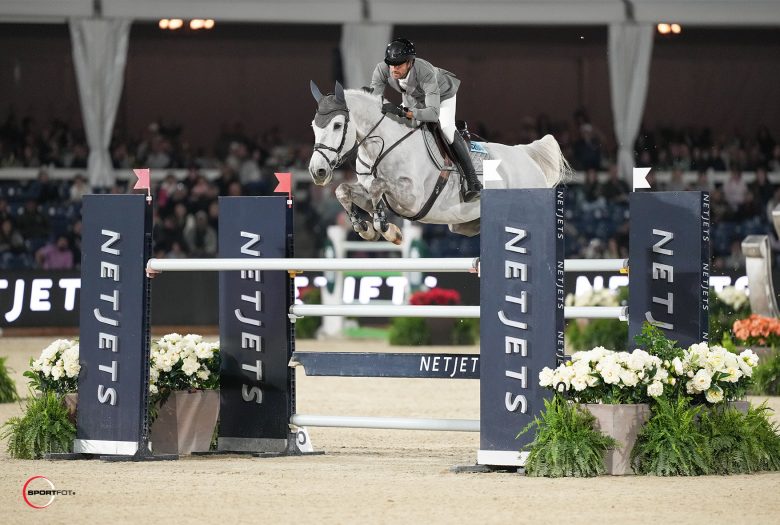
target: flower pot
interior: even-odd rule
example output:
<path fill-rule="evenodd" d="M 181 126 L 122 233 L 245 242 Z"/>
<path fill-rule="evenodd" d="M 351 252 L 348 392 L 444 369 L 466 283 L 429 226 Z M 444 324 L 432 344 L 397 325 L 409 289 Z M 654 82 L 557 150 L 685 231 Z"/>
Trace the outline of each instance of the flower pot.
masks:
<path fill-rule="evenodd" d="M 150 439 L 153 452 L 157 454 L 173 454 L 186 455 L 195 452 L 205 452 L 209 450 L 215 426 L 218 418 L 220 401 L 218 390 L 197 390 L 192 392 L 184 391 L 173 391 L 168 398 L 159 408 L 158 415 L 150 430 Z"/>
<path fill-rule="evenodd" d="M 596 418 L 595 427 L 606 435 L 611 437 L 618 442 L 618 447 L 605 453 L 605 464 L 607 475 L 625 475 L 633 473 L 630 460 L 631 452 L 641 429 L 650 417 L 650 408 L 648 404 L 585 404 L 584 407 Z"/>
<path fill-rule="evenodd" d="M 745 400 L 739 400 L 735 401 L 729 401 L 725 403 L 729 408 L 733 409 L 743 414 L 747 414 L 750 406 L 750 402 Z"/>

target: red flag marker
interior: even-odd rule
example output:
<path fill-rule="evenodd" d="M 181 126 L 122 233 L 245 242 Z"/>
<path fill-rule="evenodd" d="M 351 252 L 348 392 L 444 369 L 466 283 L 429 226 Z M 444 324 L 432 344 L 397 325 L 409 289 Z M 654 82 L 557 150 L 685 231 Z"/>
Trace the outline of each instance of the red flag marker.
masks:
<path fill-rule="evenodd" d="M 274 192 L 279 193 L 288 193 L 288 199 L 287 201 L 288 207 L 292 207 L 292 200 L 291 177 L 291 173 L 274 173 L 279 183 L 274 191 Z"/>
<path fill-rule="evenodd" d="M 133 169 L 134 174 L 139 178 L 132 189 L 147 189 L 147 202 L 151 202 L 151 197 L 150 170 L 147 168 L 143 169 Z"/>
<path fill-rule="evenodd" d="M 150 189 L 150 169 L 133 169 L 134 174 L 139 178 L 135 185 L 133 189 Z"/>

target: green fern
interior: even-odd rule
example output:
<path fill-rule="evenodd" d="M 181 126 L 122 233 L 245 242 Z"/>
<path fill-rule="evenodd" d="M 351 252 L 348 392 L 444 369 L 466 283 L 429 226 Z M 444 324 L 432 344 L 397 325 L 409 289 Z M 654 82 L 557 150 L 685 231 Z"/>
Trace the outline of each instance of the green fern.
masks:
<path fill-rule="evenodd" d="M 727 406 L 715 406 L 709 410 L 702 412 L 700 420 L 700 429 L 707 437 L 712 455 L 712 465 L 713 473 L 727 475 L 731 474 L 750 473 L 762 470 L 766 460 L 764 452 L 758 437 L 752 428 L 758 423 L 755 419 Z"/>
<path fill-rule="evenodd" d="M 653 415 L 639 434 L 631 456 L 633 469 L 636 473 L 663 476 L 672 476 L 676 475 L 689 476 L 712 473 L 712 458 L 707 437 L 699 428 L 696 421 L 702 407 L 691 407 L 688 400 L 682 396 L 675 400 L 660 398 L 653 408 Z"/>
<path fill-rule="evenodd" d="M 557 394 L 551 401 L 545 400 L 545 410 L 521 431 L 518 437 L 531 430 L 536 430 L 535 440 L 524 447 L 530 450 L 525 465 L 525 471 L 527 476 L 554 477 L 591 477 L 605 473 L 604 458 L 605 451 L 616 446 L 618 442 L 594 429 L 595 417 L 578 405 L 570 403 Z"/>
<path fill-rule="evenodd" d="M 10 375 L 9 371 L 5 364 L 7 357 L 0 357 L 0 403 L 9 403 L 18 400 L 18 396 L 14 382 Z"/>
<path fill-rule="evenodd" d="M 77 431 L 68 418 L 68 411 L 61 398 L 52 392 L 47 392 L 38 397 L 30 396 L 27 401 L 26 409 L 23 416 L 10 418 L 3 426 L 0 439 L 8 439 L 8 451 L 11 457 L 19 459 L 38 459 L 49 453 L 69 452 Z"/>
<path fill-rule="evenodd" d="M 750 435 L 755 444 L 755 449 L 757 452 L 759 465 L 758 470 L 766 470 L 775 471 L 780 470 L 780 426 L 769 419 L 769 414 L 772 410 L 764 402 L 759 406 L 750 408 L 744 417 L 745 421 L 745 434 Z"/>

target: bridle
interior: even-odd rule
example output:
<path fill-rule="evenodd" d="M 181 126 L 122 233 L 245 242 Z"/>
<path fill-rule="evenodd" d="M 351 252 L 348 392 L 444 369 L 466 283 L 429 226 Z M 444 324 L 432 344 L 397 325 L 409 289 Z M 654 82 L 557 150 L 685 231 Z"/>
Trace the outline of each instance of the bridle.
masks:
<path fill-rule="evenodd" d="M 345 120 L 340 141 L 338 147 L 334 148 L 322 143 L 315 143 L 313 151 L 322 155 L 331 170 L 340 166 L 354 152 L 369 139 L 378 139 L 382 141 L 382 147 L 378 156 L 372 166 L 368 166 L 365 162 L 358 158 L 359 162 L 371 170 L 366 173 L 355 172 L 359 175 L 371 175 L 375 177 L 380 161 L 384 159 L 393 149 L 421 127 L 417 126 L 385 150 L 384 140 L 378 136 L 372 136 L 372 134 L 387 116 L 383 113 L 381 118 L 375 123 L 362 139 L 356 140 L 354 145 L 346 153 L 340 154 L 346 140 L 347 131 L 350 120 L 348 107 L 343 108 L 337 108 L 327 112 L 322 113 L 318 111 L 318 115 L 323 116 L 340 113 L 344 114 Z M 323 151 L 331 151 L 335 153 L 335 157 L 331 160 Z"/>
<path fill-rule="evenodd" d="M 349 109 L 345 108 L 344 109 L 338 108 L 331 111 L 324 113 L 317 112 L 321 115 L 325 115 L 343 113 L 345 117 L 345 121 L 342 130 L 341 139 L 337 148 L 334 148 L 322 143 L 314 143 L 314 152 L 318 153 L 323 156 L 329 167 L 332 170 L 340 166 L 359 145 L 357 144 L 342 156 L 341 151 L 345 143 L 347 131 L 350 119 L 349 116 Z M 329 159 L 322 150 L 332 151 L 336 154 L 333 160 Z"/>
<path fill-rule="evenodd" d="M 377 177 L 377 172 L 380 162 L 393 150 L 418 130 L 422 128 L 423 124 L 417 125 L 386 149 L 384 139 L 379 136 L 372 136 L 372 134 L 386 117 L 384 113 L 380 119 L 375 123 L 362 139 L 357 140 L 358 134 L 356 129 L 356 142 L 345 154 L 340 153 L 345 144 L 348 127 L 350 121 L 348 109 L 344 103 L 344 107 L 338 107 L 326 112 L 317 112 L 318 116 L 325 116 L 333 114 L 344 114 L 345 120 L 339 145 L 335 148 L 319 142 L 315 143 L 313 151 L 320 154 L 325 160 L 331 170 L 338 167 L 354 152 L 369 139 L 378 139 L 382 144 L 378 155 L 371 165 L 362 160 L 358 153 L 357 162 L 370 170 L 366 172 L 355 171 L 356 175 Z M 386 206 L 397 215 L 413 221 L 419 220 L 427 214 L 440 194 L 449 177 L 449 170 L 443 169 L 432 193 L 420 211 L 411 217 L 406 217 L 393 209 L 387 199 L 386 195 L 382 195 L 382 204 Z M 335 153 L 335 157 L 331 161 L 324 151 L 331 151 Z M 334 118 L 330 117 L 328 122 Z"/>
<path fill-rule="evenodd" d="M 386 116 L 385 114 L 373 125 L 364 138 L 356 141 L 352 148 L 342 155 L 341 151 L 344 146 L 346 138 L 348 126 L 350 121 L 348 108 L 343 109 L 339 108 L 326 113 L 318 113 L 321 115 L 326 115 L 334 113 L 344 113 L 345 120 L 340 141 L 338 147 L 334 148 L 322 143 L 314 143 L 314 152 L 318 153 L 323 156 L 329 167 L 332 170 L 338 167 L 367 140 L 371 138 L 371 134 L 380 124 Z M 333 151 L 336 155 L 333 160 L 329 159 L 322 150 Z"/>

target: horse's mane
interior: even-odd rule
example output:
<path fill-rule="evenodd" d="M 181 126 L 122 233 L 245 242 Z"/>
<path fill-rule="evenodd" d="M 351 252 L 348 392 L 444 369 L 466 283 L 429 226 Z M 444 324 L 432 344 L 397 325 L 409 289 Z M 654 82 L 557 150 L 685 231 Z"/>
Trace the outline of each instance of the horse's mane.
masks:
<path fill-rule="evenodd" d="M 382 98 L 381 96 L 366 92 L 361 89 L 345 89 L 345 96 L 347 96 L 360 99 L 368 104 L 373 103 L 376 107 L 380 107 L 382 103 Z"/>
<path fill-rule="evenodd" d="M 381 107 L 384 101 L 383 96 L 365 92 L 361 89 L 345 89 L 345 98 L 348 98 L 347 102 L 350 107 L 350 102 L 354 101 L 361 105 L 363 104 L 377 111 L 377 115 L 381 116 Z M 395 117 L 384 120 L 391 123 L 401 129 L 408 129 L 408 125 L 400 122 Z"/>

